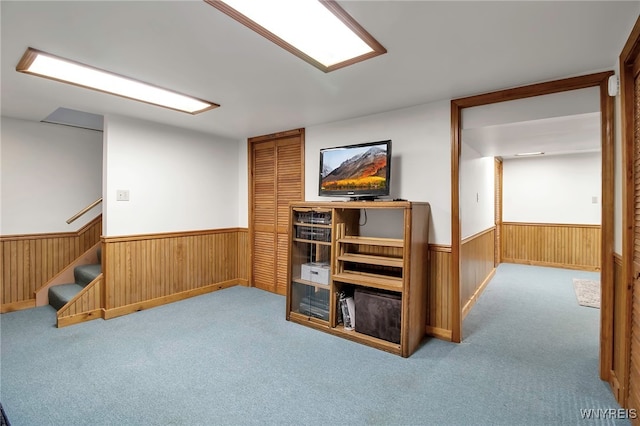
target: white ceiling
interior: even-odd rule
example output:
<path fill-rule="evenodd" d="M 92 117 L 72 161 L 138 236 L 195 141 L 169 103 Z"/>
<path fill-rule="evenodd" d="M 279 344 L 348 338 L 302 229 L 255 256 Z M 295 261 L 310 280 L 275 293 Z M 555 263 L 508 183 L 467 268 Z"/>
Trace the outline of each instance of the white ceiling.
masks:
<path fill-rule="evenodd" d="M 464 109 L 462 113 L 462 131 L 463 151 L 469 147 L 483 157 L 496 157 L 510 158 L 519 153 L 534 152 L 542 152 L 546 155 L 560 155 L 601 151 L 601 136 L 600 91 L 599 87 L 588 88 L 534 97 Z"/>
<path fill-rule="evenodd" d="M 640 11 L 640 2 L 553 1 L 523 2 L 340 1 L 341 5 L 389 51 L 385 55 L 326 74 L 251 31 L 202 1 L 42 1 L 0 1 L 1 29 L 1 111 L 4 116 L 40 121 L 59 107 L 99 114 L 119 114 L 238 139 L 387 111 L 433 101 L 449 99 L 542 81 L 612 69 Z M 220 108 L 192 116 L 15 72 L 15 67 L 28 46 L 221 104 Z"/>
<path fill-rule="evenodd" d="M 520 153 L 541 152 L 547 155 L 556 155 L 595 152 L 601 151 L 600 112 L 541 119 L 476 128 L 463 131 L 463 141 L 466 146 L 473 149 L 484 157 L 491 157 L 498 156 L 506 158 L 513 157 Z"/>

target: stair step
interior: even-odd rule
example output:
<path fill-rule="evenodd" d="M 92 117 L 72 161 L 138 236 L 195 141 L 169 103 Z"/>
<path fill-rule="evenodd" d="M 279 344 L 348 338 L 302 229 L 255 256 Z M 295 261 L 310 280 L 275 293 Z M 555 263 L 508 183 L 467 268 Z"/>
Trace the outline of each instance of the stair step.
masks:
<path fill-rule="evenodd" d="M 97 253 L 98 263 L 102 263 L 102 259 L 101 256 L 102 252 L 102 248 L 100 245 L 97 250 Z"/>
<path fill-rule="evenodd" d="M 50 287 L 48 291 L 49 300 L 49 304 L 54 307 L 56 311 L 60 309 L 78 293 L 84 288 L 84 287 L 75 283 L 70 284 L 63 284 Z"/>
<path fill-rule="evenodd" d="M 84 287 L 96 278 L 101 272 L 101 264 L 89 264 L 87 265 L 82 265 L 74 268 L 74 276 L 76 283 Z"/>

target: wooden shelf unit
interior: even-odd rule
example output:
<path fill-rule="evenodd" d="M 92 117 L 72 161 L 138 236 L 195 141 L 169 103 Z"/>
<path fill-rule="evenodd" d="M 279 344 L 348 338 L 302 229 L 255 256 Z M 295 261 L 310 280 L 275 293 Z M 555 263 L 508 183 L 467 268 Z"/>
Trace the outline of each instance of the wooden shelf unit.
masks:
<path fill-rule="evenodd" d="M 425 334 L 427 307 L 427 272 L 429 203 L 402 201 L 335 201 L 331 202 L 290 202 L 289 222 L 290 228 L 288 283 L 286 316 L 288 320 L 405 357 L 409 356 L 417 349 Z M 353 330 L 348 330 L 338 321 L 339 293 L 343 290 L 352 291 L 356 288 L 390 293 L 400 296 L 400 343 L 396 343 Z M 329 275 L 326 283 L 320 283 L 302 278 L 302 269 L 318 263 L 329 265 Z M 379 222 L 367 228 L 368 216 L 376 216 Z"/>

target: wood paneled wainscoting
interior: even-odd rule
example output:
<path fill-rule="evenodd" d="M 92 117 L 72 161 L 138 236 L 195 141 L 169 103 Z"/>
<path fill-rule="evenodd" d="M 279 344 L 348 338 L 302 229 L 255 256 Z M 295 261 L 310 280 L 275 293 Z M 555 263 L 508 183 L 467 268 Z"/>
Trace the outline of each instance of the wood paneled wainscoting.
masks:
<path fill-rule="evenodd" d="M 458 309 L 458 304 L 453 301 L 451 293 L 451 245 L 443 245 L 429 244 L 428 290 L 427 293 L 427 323 L 426 332 L 427 334 L 441 339 L 451 341 L 452 337 L 452 328 L 451 315 L 452 309 Z"/>
<path fill-rule="evenodd" d="M 107 319 L 240 284 L 247 285 L 248 256 L 247 230 L 238 228 L 224 229 L 104 238 L 103 265 L 105 299 L 104 316 Z"/>
<path fill-rule="evenodd" d="M 249 245 L 250 243 L 248 229 L 246 228 L 241 228 L 236 230 L 238 239 L 236 248 L 237 270 L 237 280 L 240 285 L 247 286 L 249 285 L 248 281 L 250 268 L 250 258 L 249 253 L 250 249 Z"/>
<path fill-rule="evenodd" d="M 36 234 L 0 236 L 0 258 L 1 266 L 0 281 L 1 313 L 35 307 L 35 291 L 95 244 L 100 241 L 102 226 L 102 216 L 100 215 L 76 232 Z"/>
<path fill-rule="evenodd" d="M 460 294 L 462 309 L 462 318 L 464 318 L 476 302 L 495 273 L 495 227 L 492 227 L 462 240 L 461 245 L 461 267 Z"/>
<path fill-rule="evenodd" d="M 601 225 L 562 224 L 525 223 L 503 222 L 502 227 L 502 262 L 557 267 L 584 270 L 599 271 L 601 267 Z"/>
<path fill-rule="evenodd" d="M 103 299 L 104 291 L 103 274 L 101 274 L 90 283 L 78 294 L 57 312 L 57 325 L 59 328 L 103 317 Z"/>

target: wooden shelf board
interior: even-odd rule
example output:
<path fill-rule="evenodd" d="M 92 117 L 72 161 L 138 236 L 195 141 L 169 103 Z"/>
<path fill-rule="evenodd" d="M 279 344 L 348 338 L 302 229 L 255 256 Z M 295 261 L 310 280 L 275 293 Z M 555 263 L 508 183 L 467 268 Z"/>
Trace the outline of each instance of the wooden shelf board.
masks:
<path fill-rule="evenodd" d="M 329 284 L 325 284 L 317 283 L 310 281 L 297 277 L 298 278 L 292 278 L 292 282 L 309 286 L 311 286 L 322 289 L 326 290 L 330 290 L 330 288 Z"/>
<path fill-rule="evenodd" d="M 294 204 L 293 209 L 297 210 L 302 209 L 307 209 L 310 211 L 320 211 L 324 208 L 329 210 L 334 209 L 348 209 L 352 210 L 381 208 L 386 209 L 410 208 L 414 205 L 427 204 L 424 202 L 398 201 L 385 200 L 373 201 L 351 201 L 335 200 L 333 201 L 309 201 L 291 202 Z"/>
<path fill-rule="evenodd" d="M 387 341 L 352 330 L 345 330 L 343 325 L 339 323 L 335 328 L 331 329 L 333 333 L 340 336 L 359 343 L 363 343 L 376 348 L 400 355 L 401 353 L 401 345 Z"/>
<path fill-rule="evenodd" d="M 324 320 L 306 315 L 293 311 L 289 312 L 289 318 L 290 320 L 301 324 L 313 326 L 314 328 L 318 328 L 322 329 L 325 328 L 329 329 L 329 322 Z"/>
<path fill-rule="evenodd" d="M 402 239 L 383 238 L 371 237 L 346 236 L 339 239 L 338 242 L 341 243 L 356 244 L 376 246 L 397 247 L 401 248 L 405 245 Z"/>
<path fill-rule="evenodd" d="M 389 277 L 373 274 L 349 272 L 343 272 L 332 276 L 333 280 L 367 287 L 400 292 L 403 290 L 403 282 L 401 278 Z"/>
<path fill-rule="evenodd" d="M 327 208 L 307 207 L 293 207 L 293 211 L 298 212 L 309 212 L 324 213 L 328 213 L 332 212 L 332 208 Z"/>
<path fill-rule="evenodd" d="M 292 240 L 295 242 L 300 242 L 304 243 L 317 244 L 329 246 L 331 246 L 331 242 L 321 241 L 314 240 L 310 240 L 298 238 L 293 238 Z"/>
<path fill-rule="evenodd" d="M 329 333 L 339 337 L 363 344 L 398 355 L 402 355 L 402 350 L 401 345 L 390 342 L 357 332 L 354 330 L 345 330 L 342 324 L 338 325 L 334 328 L 329 327 L 328 322 L 294 312 L 289 312 L 289 320 L 293 322 L 311 327 L 315 329 Z"/>
<path fill-rule="evenodd" d="M 351 253 L 346 253 L 339 256 L 338 260 L 349 262 L 357 263 L 361 263 L 373 265 L 387 266 L 394 267 L 402 268 L 404 262 L 402 258 L 389 257 L 385 256 L 372 255 Z"/>
<path fill-rule="evenodd" d="M 332 225 L 330 224 L 309 223 L 304 222 L 295 222 L 294 225 L 297 226 L 313 227 L 320 228 L 324 228 L 331 229 Z"/>

